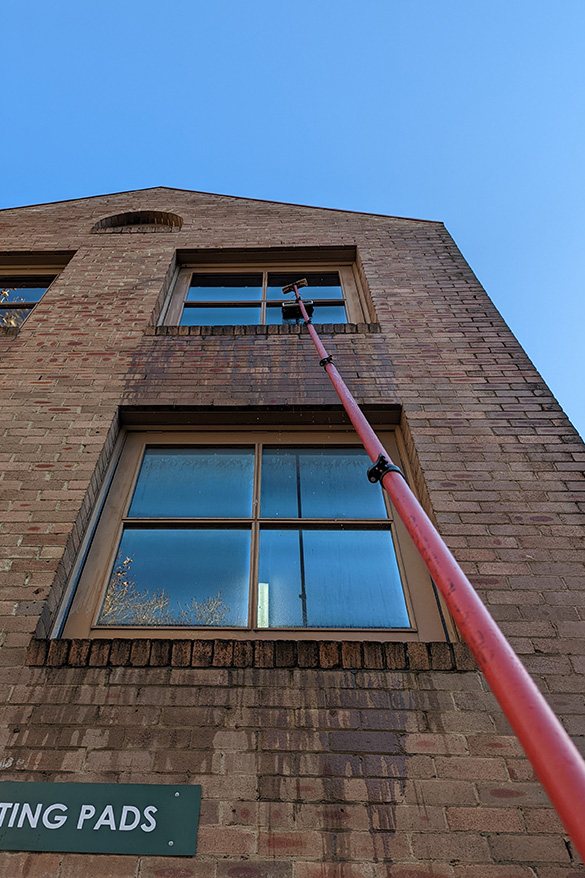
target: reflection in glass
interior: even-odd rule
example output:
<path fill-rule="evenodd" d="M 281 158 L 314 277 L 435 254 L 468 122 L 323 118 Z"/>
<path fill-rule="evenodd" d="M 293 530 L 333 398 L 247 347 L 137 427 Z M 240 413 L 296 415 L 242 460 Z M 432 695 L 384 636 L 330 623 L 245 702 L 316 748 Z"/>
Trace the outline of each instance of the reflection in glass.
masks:
<path fill-rule="evenodd" d="M 188 447 L 148 447 L 145 452 L 128 517 L 159 518 L 187 517 L 222 518 L 250 518 L 252 511 L 254 454 L 253 448 L 224 446 L 211 448 L 198 446 Z"/>
<path fill-rule="evenodd" d="M 256 325 L 260 325 L 261 312 L 259 306 L 249 306 L 243 305 L 238 307 L 221 306 L 217 307 L 184 307 L 180 322 L 182 326 Z"/>
<path fill-rule="evenodd" d="M 17 327 L 21 326 L 25 319 L 30 314 L 32 309 L 28 308 L 22 308 L 4 309 L 0 308 L 0 327 Z"/>
<path fill-rule="evenodd" d="M 229 529 L 125 528 L 98 620 L 98 625 L 117 626 L 246 626 L 248 621 L 248 604 L 250 549 L 250 529 Z"/>
<path fill-rule="evenodd" d="M 20 287 L 13 289 L 5 289 L 0 282 L 0 287 L 2 290 L 2 302 L 9 303 L 38 303 L 46 291 L 46 287 Z"/>
<path fill-rule="evenodd" d="M 409 628 L 410 624 L 390 530 L 324 529 L 282 530 L 262 529 L 260 542 L 259 582 L 265 583 L 269 593 L 267 616 L 270 627 L 361 628 Z"/>
<path fill-rule="evenodd" d="M 362 448 L 265 448 L 262 455 L 261 517 L 266 518 L 325 518 L 329 519 L 350 518 L 387 518 L 381 486 L 371 484 L 366 477 L 366 470 L 371 464 L 368 456 Z"/>

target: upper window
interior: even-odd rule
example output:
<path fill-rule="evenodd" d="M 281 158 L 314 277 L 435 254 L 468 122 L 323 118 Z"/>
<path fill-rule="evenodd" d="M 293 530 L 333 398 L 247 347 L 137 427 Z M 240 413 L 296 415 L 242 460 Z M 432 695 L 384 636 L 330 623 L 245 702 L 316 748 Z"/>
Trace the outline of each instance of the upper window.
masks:
<path fill-rule="evenodd" d="M 302 298 L 313 302 L 312 322 L 322 324 L 356 323 L 365 321 L 364 309 L 358 295 L 355 277 L 351 266 L 319 266 L 319 271 L 309 264 L 290 270 L 271 270 L 266 266 L 256 269 L 246 268 L 241 270 L 199 267 L 181 270 L 163 322 L 168 325 L 195 326 L 240 325 L 283 325 L 302 321 L 288 318 L 282 309 L 283 302 L 292 299 L 292 295 L 284 297 L 281 288 L 305 277 L 309 285 L 301 290 Z"/>
<path fill-rule="evenodd" d="M 314 637 L 316 631 L 328 632 L 392 632 L 400 639 L 444 637 L 430 583 L 401 526 L 394 521 L 391 507 L 379 485 L 371 485 L 366 476 L 369 459 L 350 434 L 235 432 L 129 433 L 81 578 L 65 629 L 65 636 L 117 636 L 140 629 L 166 637 L 169 630 L 194 631 L 199 635 L 218 628 L 273 638 L 278 630 Z"/>
<path fill-rule="evenodd" d="M 0 276 L 0 328 L 9 329 L 18 329 L 41 299 L 54 279 L 54 276 Z"/>

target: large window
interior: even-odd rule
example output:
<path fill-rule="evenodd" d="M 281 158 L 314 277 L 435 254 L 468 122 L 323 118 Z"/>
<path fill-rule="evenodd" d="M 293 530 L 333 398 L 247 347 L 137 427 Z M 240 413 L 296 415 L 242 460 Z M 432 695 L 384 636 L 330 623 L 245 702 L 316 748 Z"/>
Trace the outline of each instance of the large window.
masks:
<path fill-rule="evenodd" d="M 54 279 L 54 276 L 14 276 L 0 275 L 0 328 L 9 329 L 18 329 L 41 299 Z"/>
<path fill-rule="evenodd" d="M 300 321 L 283 314 L 282 303 L 293 298 L 292 294 L 284 297 L 281 288 L 302 278 L 307 280 L 308 286 L 302 288 L 301 293 L 304 299 L 312 301 L 314 310 L 312 316 L 313 323 L 323 324 L 343 324 L 349 322 L 362 322 L 366 319 L 363 305 L 358 294 L 355 276 L 352 266 L 320 266 L 317 271 L 315 265 L 302 264 L 292 270 L 243 267 L 210 267 L 184 268 L 180 272 L 163 322 L 168 325 L 193 326 L 238 325 L 283 325 Z"/>
<path fill-rule="evenodd" d="M 219 629 L 272 637 L 280 630 L 315 637 L 315 632 L 394 632 L 404 640 L 426 634 L 442 638 L 436 605 L 427 578 L 410 556 L 413 550 L 393 519 L 392 511 L 379 485 L 370 485 L 365 474 L 370 461 L 350 434 L 255 432 L 143 433 L 129 432 L 81 578 L 65 630 L 66 636 L 122 636 L 139 629 L 167 636 L 169 631 L 202 633 Z"/>

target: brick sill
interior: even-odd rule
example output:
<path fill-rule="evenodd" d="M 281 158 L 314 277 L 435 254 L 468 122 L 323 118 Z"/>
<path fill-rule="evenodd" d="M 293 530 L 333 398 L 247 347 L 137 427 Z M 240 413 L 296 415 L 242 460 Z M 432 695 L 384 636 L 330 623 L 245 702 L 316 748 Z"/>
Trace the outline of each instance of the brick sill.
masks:
<path fill-rule="evenodd" d="M 63 667 L 115 667 L 280 668 L 403 670 L 417 671 L 436 670 L 465 671 L 476 670 L 476 665 L 467 646 L 461 643 L 445 643 L 330 641 L 248 641 L 225 639 L 208 640 L 130 639 L 77 639 L 45 640 L 33 639 L 29 645 L 26 662 L 30 666 Z"/>
<path fill-rule="evenodd" d="M 253 336 L 294 335 L 307 334 L 307 328 L 303 325 L 269 325 L 265 326 L 247 325 L 239 325 L 237 326 L 148 326 L 145 330 L 145 335 L 150 336 Z M 381 326 L 377 323 L 360 323 L 356 324 L 318 324 L 318 331 L 323 334 L 352 334 L 381 333 Z"/>

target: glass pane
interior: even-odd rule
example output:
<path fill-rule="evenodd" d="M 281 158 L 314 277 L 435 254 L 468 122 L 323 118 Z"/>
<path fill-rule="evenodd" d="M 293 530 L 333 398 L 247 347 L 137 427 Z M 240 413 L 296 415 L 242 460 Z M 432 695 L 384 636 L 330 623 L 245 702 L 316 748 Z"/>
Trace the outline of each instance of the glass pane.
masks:
<path fill-rule="evenodd" d="M 339 279 L 338 272 L 323 273 L 305 272 L 301 269 L 292 273 L 268 273 L 268 282 L 267 299 L 283 300 L 282 287 L 306 277 L 309 286 L 299 288 L 302 298 L 343 299 L 343 294 Z M 291 294 L 286 298 L 293 298 Z"/>
<path fill-rule="evenodd" d="M 128 529 L 123 534 L 116 563 L 106 592 L 98 621 L 98 625 L 121 626 L 246 626 L 248 621 L 249 568 L 251 535 L 249 529 Z"/>
<path fill-rule="evenodd" d="M 366 473 L 371 463 L 368 456 L 361 448 L 264 448 L 262 458 L 261 514 L 262 518 L 326 518 L 330 519 L 349 518 L 386 518 L 387 514 L 381 487 L 368 482 Z"/>
<path fill-rule="evenodd" d="M 312 317 L 312 322 L 315 324 L 323 324 L 327 323 L 338 324 L 343 324 L 347 323 L 347 317 L 344 305 L 334 306 L 315 305 Z"/>
<path fill-rule="evenodd" d="M 212 301 L 225 302 L 262 300 L 262 274 L 255 275 L 194 275 L 187 296 L 187 301 L 203 302 Z"/>
<path fill-rule="evenodd" d="M 330 323 L 339 323 L 343 324 L 347 323 L 347 317 L 344 305 L 315 305 L 312 315 L 309 313 L 313 323 L 317 324 Z M 268 302 L 266 316 L 266 323 L 269 325 L 275 325 L 286 324 L 291 325 L 303 323 L 303 318 L 293 319 L 284 319 L 282 312 L 281 303 L 272 305 Z M 292 297 L 287 297 L 286 301 L 293 301 Z"/>
<path fill-rule="evenodd" d="M 408 628 L 410 625 L 390 530 L 277 530 L 263 529 L 260 536 L 258 623 L 260 627 L 359 628 Z"/>
<path fill-rule="evenodd" d="M 7 327 L 17 327 L 21 326 L 25 319 L 31 312 L 32 309 L 28 308 L 22 308 L 4 309 L 0 308 L 0 328 Z"/>
<path fill-rule="evenodd" d="M 38 303 L 46 291 L 46 287 L 42 287 L 26 288 L 22 287 L 14 288 L 7 288 L 0 284 L 0 303 Z"/>
<path fill-rule="evenodd" d="M 244 325 L 260 325 L 260 307 L 252 306 L 242 306 L 238 307 L 185 307 L 179 325 L 187 326 Z"/>
<path fill-rule="evenodd" d="M 253 488 L 254 448 L 230 447 L 223 446 L 218 448 L 200 447 L 177 448 L 161 447 L 150 447 L 146 449 L 129 513 L 129 517 L 161 518 L 166 517 L 251 518 Z"/>

